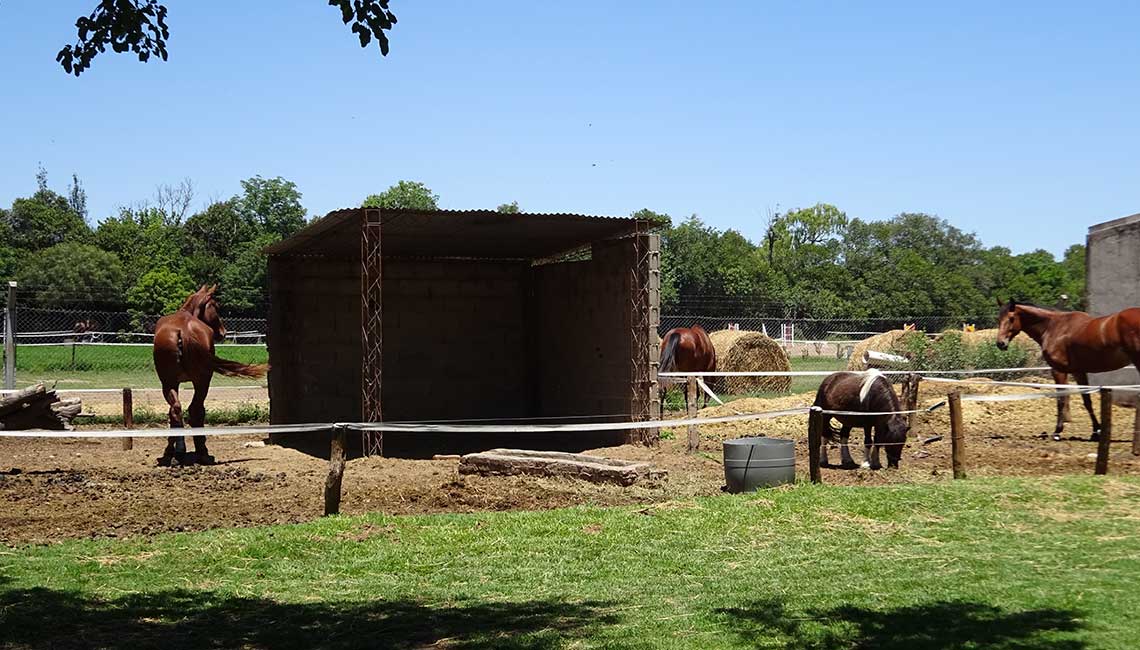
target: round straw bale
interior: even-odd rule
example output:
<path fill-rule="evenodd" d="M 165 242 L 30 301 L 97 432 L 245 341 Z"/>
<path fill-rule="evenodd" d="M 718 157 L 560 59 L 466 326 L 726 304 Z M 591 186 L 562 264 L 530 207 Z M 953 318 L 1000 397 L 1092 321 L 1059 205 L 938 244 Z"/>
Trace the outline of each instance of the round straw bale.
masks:
<path fill-rule="evenodd" d="M 1043 364 L 1043 359 L 1040 347 L 1035 341 L 1022 331 L 1010 343 L 1014 346 L 1021 348 L 1027 353 L 1027 366 L 1037 366 Z M 975 345 L 985 343 L 996 343 L 999 329 L 992 329 L 978 330 L 971 332 L 962 332 L 962 341 L 968 345 Z"/>
<path fill-rule="evenodd" d="M 719 330 L 711 333 L 710 338 L 716 351 L 718 371 L 737 372 L 760 371 L 790 371 L 788 356 L 778 343 L 762 333 L 744 330 Z M 790 376 L 776 376 L 772 377 L 725 377 L 723 382 L 717 382 L 726 391 L 733 394 L 739 394 L 759 392 L 786 392 L 790 390 L 791 380 Z"/>
<path fill-rule="evenodd" d="M 921 332 L 910 330 L 897 329 L 872 336 L 861 341 L 855 345 L 847 366 L 847 370 L 858 371 L 866 370 L 867 366 L 864 361 L 864 354 L 867 350 L 888 353 L 896 353 L 896 347 L 906 335 L 921 336 L 926 336 Z"/>

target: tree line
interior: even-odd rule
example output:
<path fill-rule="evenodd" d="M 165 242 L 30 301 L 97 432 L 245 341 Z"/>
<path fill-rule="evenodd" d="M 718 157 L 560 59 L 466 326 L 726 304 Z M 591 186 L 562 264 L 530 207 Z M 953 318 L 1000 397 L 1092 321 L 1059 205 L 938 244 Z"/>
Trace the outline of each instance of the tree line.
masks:
<path fill-rule="evenodd" d="M 1013 298 L 1067 308 L 1083 308 L 1085 292 L 1085 246 L 1073 244 L 1059 260 L 1044 249 L 1015 255 L 1006 247 L 986 247 L 975 237 L 930 214 L 904 213 L 880 222 L 851 218 L 833 205 L 820 204 L 769 216 L 762 240 L 754 243 L 735 230 L 716 230 L 694 215 L 678 221 L 647 208 L 632 215 L 653 220 L 662 236 L 662 306 L 664 311 L 717 316 L 772 316 L 802 318 L 897 318 L 935 316 L 978 320 L 993 313 L 995 298 Z M 35 191 L 0 210 L 0 278 L 18 279 L 22 304 L 56 309 L 129 310 L 135 318 L 171 312 L 198 285 L 218 282 L 227 314 L 261 316 L 266 312 L 267 274 L 263 248 L 301 229 L 309 221 L 297 184 L 282 178 L 256 176 L 240 181 L 241 192 L 193 211 L 195 189 L 189 181 L 157 188 L 155 194 L 93 224 L 88 213 L 86 192 L 75 175 L 64 191 L 50 189 L 46 172 L 39 170 Z M 364 197 L 362 206 L 436 210 L 440 197 L 420 181 L 400 181 L 383 192 Z M 520 213 L 517 201 L 497 206 L 500 212 Z"/>
<path fill-rule="evenodd" d="M 835 206 L 820 204 L 769 216 L 762 240 L 754 243 L 733 229 L 721 231 L 706 225 L 695 215 L 661 229 L 662 310 L 717 316 L 763 315 L 802 318 L 912 318 L 937 316 L 984 322 L 996 312 L 995 298 L 1013 298 L 1052 307 L 1083 309 L 1085 302 L 1085 245 L 1073 244 L 1059 259 L 1044 249 L 1015 255 L 1007 246 L 985 247 L 975 234 L 960 230 L 939 217 L 922 213 L 904 213 L 879 221 L 851 218 Z M 642 209 L 636 215 L 671 224 L 669 216 Z"/>

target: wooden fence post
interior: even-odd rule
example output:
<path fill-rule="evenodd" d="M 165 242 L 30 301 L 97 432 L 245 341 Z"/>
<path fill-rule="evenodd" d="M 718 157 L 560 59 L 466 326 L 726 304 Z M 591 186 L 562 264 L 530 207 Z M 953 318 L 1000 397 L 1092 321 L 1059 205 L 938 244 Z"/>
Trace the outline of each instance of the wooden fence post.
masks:
<path fill-rule="evenodd" d="M 1109 452 L 1112 434 L 1112 409 L 1113 401 L 1112 390 L 1108 388 L 1100 388 L 1100 395 L 1100 432 L 1098 442 L 1097 453 L 1094 474 L 1103 475 L 1107 473 Z"/>
<path fill-rule="evenodd" d="M 904 388 L 905 401 L 904 410 L 913 411 L 917 410 L 920 376 L 916 374 L 912 373 L 907 376 Z M 917 418 L 917 413 L 909 413 L 907 417 L 909 429 L 913 432 L 915 422 Z M 918 433 L 914 433 L 915 437 L 918 437 Z"/>
<path fill-rule="evenodd" d="M 342 481 L 346 463 L 346 427 L 339 425 L 334 425 L 331 434 L 329 470 L 324 489 L 324 516 L 339 514 L 342 491 Z"/>
<path fill-rule="evenodd" d="M 122 391 L 122 409 L 124 425 L 124 429 L 134 429 L 133 412 L 133 397 L 131 388 L 124 388 Z M 128 451 L 133 449 L 133 437 L 124 437 L 122 440 L 122 451 Z"/>
<path fill-rule="evenodd" d="M 688 376 L 686 386 L 687 418 L 692 419 L 697 417 L 697 403 L 698 395 L 697 378 L 694 376 Z M 695 452 L 699 447 L 700 440 L 698 426 L 691 423 L 688 427 L 688 452 Z"/>
<path fill-rule="evenodd" d="M 965 466 L 965 434 L 961 408 L 961 399 L 960 392 L 956 390 L 949 394 L 948 399 L 950 412 L 951 428 L 952 458 L 953 475 L 955 479 L 963 479 L 967 478 Z"/>
<path fill-rule="evenodd" d="M 1136 456 L 1140 456 L 1140 398 L 1134 398 L 1134 419 L 1132 443 L 1132 454 Z"/>
<path fill-rule="evenodd" d="M 814 408 L 809 411 L 808 445 L 809 473 L 811 482 L 818 484 L 822 482 L 820 466 L 820 455 L 822 440 L 822 435 L 825 418 L 824 414 L 819 410 Z"/>

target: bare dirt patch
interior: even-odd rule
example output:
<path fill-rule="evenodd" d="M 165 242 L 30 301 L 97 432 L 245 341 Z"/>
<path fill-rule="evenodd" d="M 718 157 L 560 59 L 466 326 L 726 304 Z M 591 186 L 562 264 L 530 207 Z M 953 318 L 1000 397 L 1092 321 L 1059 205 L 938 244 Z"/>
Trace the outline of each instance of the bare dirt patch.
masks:
<path fill-rule="evenodd" d="M 119 537 L 211 528 L 291 523 L 320 517 L 327 463 L 287 448 L 245 445 L 262 439 L 261 435 L 213 437 L 209 447 L 220 462 L 219 466 L 170 469 L 154 465 L 165 441 L 160 438 L 138 438 L 133 451 L 121 451 L 118 439 L 0 439 L 0 542 L 7 544 L 41 543 L 80 537 Z M 380 511 L 394 514 L 544 509 L 586 504 L 599 505 L 643 504 L 648 508 L 688 507 L 686 498 L 719 493 L 724 482 L 719 441 L 746 435 L 764 435 L 797 439 L 797 471 L 806 477 L 806 417 L 798 416 L 770 420 L 702 426 L 702 450 L 696 454 L 685 454 L 686 429 L 668 430 L 660 448 L 622 446 L 589 452 L 616 458 L 646 461 L 670 473 L 663 485 L 622 487 L 551 478 L 459 476 L 455 460 L 414 460 L 371 458 L 350 461 L 345 474 L 342 511 L 351 514 Z M 1087 441 L 1091 427 L 1078 398 L 1074 400 L 1065 440 L 1053 443 L 1038 436 L 1052 430 L 1055 406 L 1051 400 L 963 404 L 968 430 L 968 473 L 973 477 L 1000 475 L 1033 476 L 1092 472 L 1095 443 Z M 825 483 L 849 485 L 882 485 L 950 480 L 948 415 L 944 409 L 922 416 L 915 430 L 922 439 L 943 433 L 944 440 L 926 446 L 910 442 L 899 470 L 822 470 Z M 1119 408 L 1114 418 L 1117 426 L 1110 465 L 1110 474 L 1140 474 L 1140 460 L 1130 454 L 1132 410 Z M 813 396 L 804 394 L 770 399 L 748 399 L 701 411 L 709 415 L 781 409 L 809 404 Z M 1107 496 L 1134 511 L 1138 491 L 1117 485 Z M 944 385 L 924 384 L 922 403 L 934 402 L 949 389 Z M 372 529 L 353 532 L 359 536 L 388 535 L 391 531 Z M 1021 392 L 1025 389 L 981 387 L 970 391 Z"/>

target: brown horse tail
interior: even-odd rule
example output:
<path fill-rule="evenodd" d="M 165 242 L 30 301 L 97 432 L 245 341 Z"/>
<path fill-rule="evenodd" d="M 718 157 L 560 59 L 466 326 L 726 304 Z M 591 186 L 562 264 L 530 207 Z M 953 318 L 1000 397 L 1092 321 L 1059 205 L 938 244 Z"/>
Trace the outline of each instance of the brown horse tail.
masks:
<path fill-rule="evenodd" d="M 661 356 L 659 368 L 659 372 L 673 372 L 676 367 L 676 350 L 681 338 L 680 334 L 676 332 L 672 332 L 667 337 L 666 344 Z"/>
<path fill-rule="evenodd" d="M 268 364 L 243 364 L 239 362 L 224 359 L 214 355 L 213 360 L 214 372 L 230 377 L 255 378 L 260 378 L 264 376 L 268 370 Z"/>

